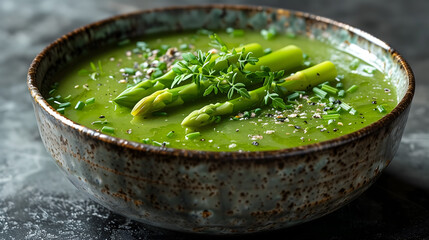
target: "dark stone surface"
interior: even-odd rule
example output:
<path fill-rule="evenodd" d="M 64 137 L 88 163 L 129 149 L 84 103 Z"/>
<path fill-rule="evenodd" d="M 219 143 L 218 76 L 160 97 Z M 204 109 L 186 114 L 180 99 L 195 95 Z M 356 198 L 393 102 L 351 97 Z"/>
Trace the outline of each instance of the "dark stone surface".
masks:
<path fill-rule="evenodd" d="M 0 200 L 0 239 L 198 239 L 202 236 L 176 233 L 149 227 L 127 219 L 111 212 L 90 200 L 71 185 L 64 177 L 45 150 L 39 136 L 26 84 L 26 72 L 31 61 L 48 43 L 77 27 L 117 14 L 142 9 L 180 4 L 173 1 L 145 1 L 129 0 L 121 1 L 47 0 L 43 1 L 23 0 L 0 0 Z M 272 238 L 278 235 L 288 239 L 429 239 L 429 127 L 429 104 L 429 81 L 425 73 L 429 66 L 429 50 L 427 43 L 429 36 L 429 1 L 371 0 L 332 0 L 320 1 L 300 0 L 278 1 L 273 0 L 257 1 L 229 1 L 217 1 L 217 3 L 259 4 L 305 11 L 332 18 L 362 29 L 385 41 L 402 53 L 414 70 L 417 81 L 417 89 L 410 116 L 397 156 L 375 184 L 363 195 L 342 209 L 317 220 L 291 228 L 272 232 L 248 235 L 250 239 Z M 210 1 L 181 1 L 180 5 L 206 3 Z"/>

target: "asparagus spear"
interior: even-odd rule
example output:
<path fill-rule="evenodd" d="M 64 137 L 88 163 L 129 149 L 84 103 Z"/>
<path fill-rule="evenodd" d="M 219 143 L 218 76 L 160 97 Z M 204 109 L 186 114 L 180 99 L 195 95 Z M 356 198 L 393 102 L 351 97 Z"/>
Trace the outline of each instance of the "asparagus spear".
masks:
<path fill-rule="evenodd" d="M 117 104 L 128 107 L 132 107 L 141 99 L 159 90 L 170 87 L 174 80 L 177 75 L 173 70 L 171 70 L 159 78 L 152 80 L 147 80 L 140 83 L 132 87 L 128 88 L 118 95 L 114 100 Z M 216 54 L 212 56 L 211 61 L 216 61 L 213 69 L 218 71 L 228 67 L 228 63 L 235 62 L 238 60 L 238 55 L 227 55 L 221 59 L 217 60 L 220 56 Z M 252 56 L 259 57 L 263 55 L 263 50 L 261 45 L 257 43 L 251 43 L 234 49 L 236 52 L 240 52 L 244 49 L 245 54 L 252 52 Z"/>
<path fill-rule="evenodd" d="M 221 115 L 228 115 L 242 111 L 248 110 L 256 107 L 262 105 L 264 97 L 266 94 L 266 87 L 262 87 L 249 92 L 251 98 L 246 98 L 240 97 L 226 102 L 207 105 L 202 108 L 191 113 L 182 121 L 181 125 L 190 128 L 196 128 L 211 124 L 217 120 Z M 304 90 L 324 82 L 332 80 L 338 75 L 334 64 L 328 60 L 324 62 L 301 71 L 296 72 L 295 74 L 285 79 L 284 82 L 278 84 L 278 86 L 284 87 L 289 92 L 300 90 Z"/>
<path fill-rule="evenodd" d="M 197 100 L 199 98 L 203 97 L 205 91 L 211 83 L 210 81 L 201 81 L 199 87 L 197 84 L 193 83 L 170 89 L 165 89 L 159 90 L 148 96 L 140 100 L 134 107 L 130 113 L 135 116 L 142 115 L 161 110 L 167 107 L 177 106 L 185 103 Z M 255 65 L 248 64 L 243 68 L 246 71 L 257 69 L 259 70 L 261 66 L 266 66 L 275 71 L 286 69 L 294 69 L 302 65 L 303 61 L 303 54 L 301 49 L 293 45 L 290 45 L 262 57 L 259 60 Z M 255 83 L 248 79 L 238 71 L 237 74 L 236 81 L 246 85 L 250 85 Z"/>

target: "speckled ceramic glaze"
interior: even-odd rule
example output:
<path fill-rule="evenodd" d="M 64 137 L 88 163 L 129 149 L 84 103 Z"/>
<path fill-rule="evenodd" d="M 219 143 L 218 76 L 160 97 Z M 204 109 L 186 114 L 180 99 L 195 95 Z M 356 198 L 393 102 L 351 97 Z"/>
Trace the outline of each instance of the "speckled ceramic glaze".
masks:
<path fill-rule="evenodd" d="M 74 185 L 86 192 L 97 202 L 118 213 L 150 225 L 181 231 L 219 234 L 256 232 L 287 227 L 317 218 L 329 213 L 346 204 L 367 189 L 393 158 L 401 139 L 414 92 L 414 79 L 411 69 L 399 54 L 383 42 L 366 33 L 341 23 L 305 13 L 273 8 L 237 6 L 198 6 L 152 10 L 114 17 L 76 30 L 52 43 L 36 57 L 29 70 L 28 84 L 33 100 L 35 112 L 44 144 L 57 163 Z M 229 27 L 259 29 L 272 26 L 283 32 L 290 32 L 327 42 L 364 59 L 388 75 L 397 89 L 399 104 L 393 111 L 380 120 L 356 132 L 328 141 L 295 148 L 261 152 L 211 152 L 161 148 L 111 137 L 73 122 L 60 114 L 44 100 L 53 73 L 90 49 L 101 46 L 126 38 L 162 32 L 170 32 L 201 28 L 220 29 Z"/>

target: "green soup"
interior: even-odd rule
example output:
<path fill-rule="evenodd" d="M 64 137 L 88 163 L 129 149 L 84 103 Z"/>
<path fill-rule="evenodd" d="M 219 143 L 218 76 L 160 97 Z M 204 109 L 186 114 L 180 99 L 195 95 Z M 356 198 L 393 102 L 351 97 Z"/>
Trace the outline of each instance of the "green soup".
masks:
<path fill-rule="evenodd" d="M 216 151 L 260 151 L 290 148 L 332 139 L 355 131 L 376 121 L 392 110 L 397 104 L 395 90 L 386 75 L 364 61 L 326 44 L 301 37 L 281 35 L 267 41 L 257 32 L 245 32 L 244 36 L 234 36 L 224 33 L 218 34 L 230 48 L 244 44 L 256 42 L 267 48 L 275 50 L 290 44 L 300 47 L 307 57 L 304 64 L 313 64 L 329 60 L 335 64 L 339 77 L 328 84 L 338 90 L 344 90 L 344 96 L 330 93 L 323 99 L 317 98 L 313 91 L 300 92 L 290 99 L 285 98 L 286 103 L 291 107 L 285 110 L 276 110 L 269 106 L 261 106 L 261 113 L 254 114 L 251 110 L 224 118 L 218 123 L 200 128 L 194 138 L 184 137 L 190 132 L 194 131 L 181 126 L 182 120 L 191 112 L 208 104 L 226 100 L 226 96 L 208 97 L 196 100 L 192 104 L 187 104 L 145 117 L 133 117 L 130 113 L 131 109 L 117 104 L 112 100 L 128 87 L 139 81 L 144 80 L 144 76 L 135 76 L 135 71 L 147 67 L 144 63 L 149 56 L 140 48 L 160 49 L 161 53 L 170 47 L 176 47 L 186 52 L 189 47 L 206 51 L 210 49 L 208 37 L 191 33 L 150 36 L 139 40 L 146 42 L 124 41 L 107 49 L 95 51 L 70 65 L 55 76 L 55 83 L 49 94 L 49 102 L 65 116 L 80 124 L 119 138 L 174 148 Z M 327 112 L 339 113 L 339 117 L 332 119 L 324 118 Z M 345 103 L 347 107 L 337 107 L 341 103 Z M 165 69 L 160 67 L 154 70 Z"/>

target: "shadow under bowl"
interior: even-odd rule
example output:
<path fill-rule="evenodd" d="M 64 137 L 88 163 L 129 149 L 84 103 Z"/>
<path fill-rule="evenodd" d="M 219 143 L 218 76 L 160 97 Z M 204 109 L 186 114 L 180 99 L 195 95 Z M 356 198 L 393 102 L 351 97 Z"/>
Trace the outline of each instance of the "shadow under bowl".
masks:
<path fill-rule="evenodd" d="M 366 190 L 393 158 L 398 148 L 408 115 L 414 92 L 414 77 L 409 66 L 397 52 L 380 40 L 360 30 L 329 19 L 301 12 L 263 7 L 214 5 L 208 6 L 174 7 L 144 11 L 118 16 L 80 28 L 60 38 L 43 50 L 32 63 L 28 73 L 28 83 L 42 140 L 59 167 L 76 187 L 89 194 L 92 199 L 115 212 L 150 225 L 179 231 L 217 234 L 246 233 L 283 228 L 318 218 L 343 206 Z M 113 43 L 123 39 L 158 33 L 200 29 L 224 29 L 228 27 L 258 30 L 270 27 L 326 42 L 366 60 L 383 71 L 391 80 L 397 91 L 398 105 L 382 119 L 355 132 L 331 140 L 305 146 L 271 151 L 249 152 L 210 152 L 156 147 L 109 136 L 67 119 L 47 103 L 44 97 L 49 90 L 50 78 L 54 73 L 91 49 Z"/>

